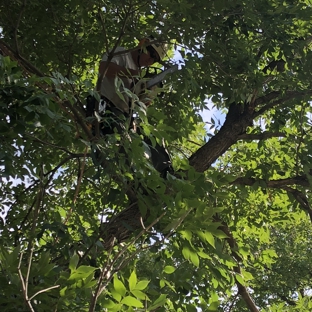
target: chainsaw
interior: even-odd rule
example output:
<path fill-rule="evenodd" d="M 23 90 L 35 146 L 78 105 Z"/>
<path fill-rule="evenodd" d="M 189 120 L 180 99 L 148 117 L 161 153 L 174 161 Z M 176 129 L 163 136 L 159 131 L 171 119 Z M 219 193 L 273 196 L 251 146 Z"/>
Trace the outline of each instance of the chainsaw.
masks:
<path fill-rule="evenodd" d="M 167 74 L 172 73 L 178 70 L 178 65 L 175 65 L 171 67 L 154 76 L 150 78 L 144 78 L 140 80 L 135 84 L 134 89 L 133 89 L 135 94 L 139 96 L 140 95 L 141 95 L 143 91 L 144 94 L 144 90 L 150 90 L 155 86 L 159 84 L 165 77 Z"/>
<path fill-rule="evenodd" d="M 175 66 L 169 67 L 169 68 L 154 76 L 154 77 L 147 81 L 146 86 L 147 89 L 149 89 L 158 84 L 162 81 L 167 74 L 172 73 L 178 70 L 178 65 L 173 65 Z"/>

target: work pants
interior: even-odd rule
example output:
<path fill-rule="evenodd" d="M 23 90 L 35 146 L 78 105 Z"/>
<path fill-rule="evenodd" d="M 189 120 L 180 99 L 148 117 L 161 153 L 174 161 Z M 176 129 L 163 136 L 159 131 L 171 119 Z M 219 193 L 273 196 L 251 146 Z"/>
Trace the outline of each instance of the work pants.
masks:
<path fill-rule="evenodd" d="M 126 113 L 125 113 L 118 109 L 111 103 L 105 99 L 102 99 L 102 104 L 105 108 L 105 114 L 103 114 L 103 122 L 100 123 L 100 132 L 104 135 L 113 134 L 116 128 L 118 133 L 122 134 L 124 131 L 128 131 L 133 128 L 133 117 Z M 149 137 L 143 135 L 143 139 L 145 143 L 149 146 L 150 150 L 151 160 L 153 167 L 160 173 L 161 177 L 166 178 L 168 172 L 173 174 L 173 169 L 169 155 L 163 144 L 156 143 L 156 145 L 152 147 L 152 142 Z M 136 130 L 137 134 L 142 134 L 139 127 L 137 127 Z M 127 124 L 130 124 L 129 128 L 125 129 Z"/>

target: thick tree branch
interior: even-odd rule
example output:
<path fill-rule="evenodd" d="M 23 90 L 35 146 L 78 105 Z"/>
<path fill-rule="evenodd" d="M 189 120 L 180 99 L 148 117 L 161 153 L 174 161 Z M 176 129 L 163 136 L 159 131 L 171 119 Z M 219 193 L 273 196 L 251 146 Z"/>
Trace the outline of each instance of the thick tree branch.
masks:
<path fill-rule="evenodd" d="M 281 94 L 281 92 L 273 92 L 269 94 L 259 98 L 255 101 L 255 106 L 258 106 L 262 104 L 267 103 L 266 105 L 261 108 L 253 114 L 253 118 L 255 118 L 261 115 L 267 111 L 277 106 L 285 103 L 288 101 L 295 99 L 302 100 L 304 97 L 312 95 L 312 91 L 310 90 L 306 90 L 308 91 L 301 91 L 303 92 L 295 91 L 286 91 L 285 93 Z M 277 97 L 281 96 L 281 98 Z"/>
<path fill-rule="evenodd" d="M 263 110 L 255 113 L 254 107 L 273 100 L 274 105 L 277 104 L 274 100 L 280 96 L 280 92 L 273 92 L 265 96 L 256 99 L 251 106 L 248 103 L 242 104 L 233 103 L 231 104 L 225 121 L 219 132 L 193 154 L 189 160 L 190 165 L 194 167 L 196 171 L 201 172 L 205 171 L 225 152 L 241 138 L 243 138 L 247 128 L 252 125 L 253 119 L 260 114 Z M 140 213 L 137 205 L 133 206 L 131 205 L 118 215 L 118 218 L 114 218 L 108 226 L 105 234 L 109 247 L 113 237 L 118 237 L 118 241 L 122 241 L 131 235 L 132 230 L 128 229 L 123 225 L 127 220 L 131 219 L 131 225 L 136 229 L 141 228 L 140 219 Z M 294 184 L 309 187 L 309 182 L 305 176 L 296 176 L 298 177 L 284 179 L 277 181 L 264 181 L 268 187 L 276 188 L 280 188 Z M 281 104 L 288 100 L 309 95 L 311 91 L 305 92 L 290 91 L 285 98 L 282 99 Z M 257 182 L 255 179 L 250 179 L 239 178 L 232 184 L 251 185 Z M 135 202 L 136 195 L 134 194 L 133 201 Z M 270 136 L 268 133 L 262 136 Z"/>
<path fill-rule="evenodd" d="M 262 184 L 263 183 L 269 188 L 283 188 L 290 185 L 298 185 L 306 187 L 310 187 L 310 185 L 306 175 L 301 175 L 303 176 L 299 176 L 288 178 L 277 180 L 269 180 L 269 181 L 261 179 L 249 178 L 241 177 L 232 182 L 233 185 L 240 185 L 251 186 L 255 184 L 256 183 Z"/>
<path fill-rule="evenodd" d="M 217 158 L 221 156 L 226 151 L 242 137 L 246 131 L 247 127 L 251 125 L 254 117 L 254 105 L 250 106 L 247 104 L 240 104 L 232 103 L 230 107 L 224 123 L 219 132 L 193 154 L 189 160 L 190 165 L 194 167 L 196 171 L 203 172 L 209 168 Z M 118 218 L 114 218 L 108 226 L 105 234 L 109 247 L 113 237 L 118 237 L 119 242 L 129 237 L 132 231 L 126 228 L 123 224 L 131 217 L 131 223 L 133 227 L 137 229 L 141 227 L 139 222 L 140 218 L 140 213 L 137 205 L 133 206 L 131 205 L 118 215 Z M 306 186 L 310 185 L 309 184 L 305 176 L 300 177 L 291 178 L 278 181 L 268 181 L 268 187 L 273 187 L 278 188 L 292 184 L 296 184 Z M 279 96 L 280 92 L 272 92 L 272 93 L 255 101 L 256 105 L 275 98 Z M 241 178 L 236 180 L 233 184 L 251 185 L 257 182 L 253 179 L 245 179 Z M 302 93 L 295 92 L 291 94 L 294 96 Z M 133 202 L 135 201 L 135 195 L 134 193 Z"/>
<path fill-rule="evenodd" d="M 39 77 L 44 77 L 44 74 L 28 61 L 25 58 L 15 51 L 7 44 L 2 40 L 0 40 L 0 48 L 3 52 L 5 56 L 8 56 L 14 60 L 18 62 L 21 67 L 27 75 L 32 74 L 34 74 L 38 76 Z"/>
<path fill-rule="evenodd" d="M 290 178 L 283 179 L 277 180 L 272 180 L 268 181 L 259 179 L 251 178 L 239 178 L 232 182 L 233 185 L 240 185 L 251 186 L 257 183 L 260 185 L 264 183 L 268 188 L 276 188 L 285 190 L 288 194 L 292 194 L 298 202 L 303 210 L 307 212 L 312 223 L 312 210 L 308 200 L 304 194 L 298 190 L 290 187 L 289 185 L 299 185 L 305 187 L 310 188 L 310 184 L 308 179 L 306 175 L 301 175 L 303 176 L 298 176 Z M 310 170 L 310 174 L 312 174 L 312 170 Z"/>
<path fill-rule="evenodd" d="M 190 165 L 194 167 L 196 171 L 200 172 L 204 172 L 212 165 L 215 160 L 219 157 L 233 145 L 238 141 L 239 135 L 244 134 L 248 126 L 252 125 L 253 115 L 252 117 L 253 112 L 247 104 L 241 104 L 231 103 L 230 107 L 224 123 L 219 132 L 213 137 L 204 145 L 200 148 L 190 157 L 189 161 Z"/>
<path fill-rule="evenodd" d="M 307 212 L 310 218 L 311 223 L 312 221 L 312 210 L 308 200 L 304 194 L 298 190 L 290 187 L 284 187 L 282 188 L 288 192 L 288 193 L 293 195 L 294 197 L 298 202 L 303 210 Z"/>
<path fill-rule="evenodd" d="M 263 133 L 251 134 L 242 134 L 238 136 L 238 139 L 241 140 L 263 140 L 275 137 L 284 137 L 286 136 L 285 133 L 279 132 L 261 132 Z"/>
<path fill-rule="evenodd" d="M 260 105 L 264 104 L 276 99 L 280 96 L 281 92 L 277 91 L 274 91 L 258 98 L 254 101 L 254 106 L 256 107 Z"/>
<path fill-rule="evenodd" d="M 75 117 L 76 120 L 83 130 L 90 142 L 94 140 L 94 136 L 92 134 L 90 129 L 84 119 L 85 116 L 82 117 L 79 113 L 79 110 L 72 105 L 69 101 L 66 101 L 65 106 L 68 107 Z"/>

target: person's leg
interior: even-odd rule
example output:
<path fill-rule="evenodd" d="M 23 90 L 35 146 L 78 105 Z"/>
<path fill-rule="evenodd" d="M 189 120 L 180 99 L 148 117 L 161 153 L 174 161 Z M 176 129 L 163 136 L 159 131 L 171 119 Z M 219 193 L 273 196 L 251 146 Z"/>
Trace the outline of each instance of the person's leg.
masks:
<path fill-rule="evenodd" d="M 103 120 L 100 124 L 100 131 L 103 135 L 112 134 L 114 133 L 116 128 L 118 134 L 120 134 L 126 130 L 127 118 L 128 118 L 127 114 L 121 111 L 115 107 L 110 105 L 107 105 L 105 110 L 105 114 L 103 116 Z"/>
<path fill-rule="evenodd" d="M 167 172 L 172 173 L 174 172 L 173 169 L 171 161 L 168 153 L 166 149 L 163 144 L 161 145 L 156 142 L 156 143 L 155 147 L 152 146 L 152 142 L 151 141 L 148 137 L 144 137 L 144 142 L 149 145 L 149 146 L 151 153 L 151 160 L 154 168 L 160 173 L 161 177 L 166 178 L 167 174 Z"/>
<path fill-rule="evenodd" d="M 128 118 L 127 114 L 121 111 L 114 106 L 108 99 L 102 98 L 99 104 L 99 109 L 98 114 L 102 117 L 102 121 L 100 123 L 100 132 L 105 135 L 108 134 L 113 134 L 116 127 L 117 132 L 121 134 L 125 129 L 126 119 Z M 86 100 L 86 117 L 95 117 L 95 107 L 96 101 L 95 97 L 89 95 Z"/>
<path fill-rule="evenodd" d="M 143 139 L 145 143 L 149 146 L 150 154 L 150 159 L 154 168 L 159 172 L 161 177 L 166 178 L 168 172 L 172 174 L 174 173 L 174 172 L 170 158 L 168 153 L 163 143 L 159 144 L 156 140 L 156 142 L 155 146 L 153 146 L 151 139 L 143 134 L 139 126 L 136 126 L 136 133 L 140 135 L 143 135 Z"/>

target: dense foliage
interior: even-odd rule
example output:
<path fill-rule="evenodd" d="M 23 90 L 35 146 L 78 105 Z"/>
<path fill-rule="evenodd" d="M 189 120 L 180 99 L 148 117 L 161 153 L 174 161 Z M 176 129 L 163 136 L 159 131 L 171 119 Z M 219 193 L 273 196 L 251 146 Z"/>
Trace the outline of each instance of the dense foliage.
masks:
<path fill-rule="evenodd" d="M 312 311 L 311 292 L 312 270 L 311 255 L 311 200 L 312 134 L 311 130 L 312 64 L 312 3 L 308 0 L 236 0 L 171 0 L 140 1 L 128 0 L 111 1 L 77 0 L 1 0 L 0 5 L 0 182 L 1 222 L 0 231 L 0 311 L 7 311 L 232 311 Z M 116 46 L 135 47 L 139 39 L 150 34 L 170 44 L 171 50 L 165 62 L 170 65 L 178 62 L 180 70 L 166 78 L 163 96 L 156 99 L 147 111 L 141 108 L 137 112 L 145 134 L 160 142 L 164 138 L 173 161 L 175 173 L 162 180 L 145 156 L 146 147 L 138 134 L 94 136 L 84 115 L 85 98 L 94 93 L 100 56 Z M 218 115 L 203 121 L 200 112 L 214 106 L 227 117 L 221 126 Z"/>

